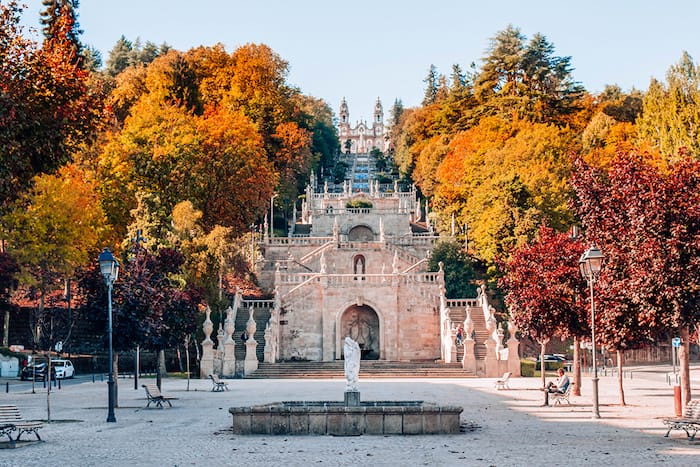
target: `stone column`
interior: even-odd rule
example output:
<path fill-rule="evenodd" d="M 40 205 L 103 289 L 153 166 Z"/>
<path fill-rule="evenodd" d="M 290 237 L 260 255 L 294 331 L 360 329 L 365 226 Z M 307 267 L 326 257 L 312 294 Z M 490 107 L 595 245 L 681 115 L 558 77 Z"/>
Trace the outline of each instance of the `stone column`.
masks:
<path fill-rule="evenodd" d="M 213 324 L 210 318 L 211 310 L 208 306 L 206 312 L 206 318 L 203 324 L 203 331 L 205 335 L 205 339 L 202 343 L 202 354 L 200 364 L 200 378 L 207 378 L 209 374 L 214 373 L 214 361 L 213 348 L 214 344 L 210 337 L 213 331 Z"/>
<path fill-rule="evenodd" d="M 227 317 L 225 321 L 225 337 L 223 346 L 222 365 L 222 374 L 225 376 L 233 376 L 235 373 L 235 343 L 233 339 L 233 335 L 235 327 L 233 316 L 233 310 L 230 306 L 226 311 Z"/>
<path fill-rule="evenodd" d="M 516 337 L 517 329 L 516 325 L 511 320 L 508 323 L 509 338 L 507 342 L 508 346 L 508 371 L 512 373 L 513 376 L 521 376 L 521 369 L 519 351 L 519 342 Z"/>
<path fill-rule="evenodd" d="M 257 326 L 254 320 L 254 308 L 250 306 L 249 318 L 246 324 L 246 331 L 249 337 L 245 344 L 246 348 L 246 354 L 244 364 L 244 373 L 247 375 L 257 370 L 259 364 L 256 352 L 257 342 L 254 337 L 257 327 Z"/>
<path fill-rule="evenodd" d="M 474 329 L 474 324 L 471 316 L 471 312 L 469 308 L 466 309 L 466 317 L 464 323 L 464 338 L 463 342 L 464 348 L 464 352 L 462 362 L 462 367 L 466 370 L 476 374 L 477 366 L 476 368 L 475 346 L 475 342 L 472 336 Z"/>

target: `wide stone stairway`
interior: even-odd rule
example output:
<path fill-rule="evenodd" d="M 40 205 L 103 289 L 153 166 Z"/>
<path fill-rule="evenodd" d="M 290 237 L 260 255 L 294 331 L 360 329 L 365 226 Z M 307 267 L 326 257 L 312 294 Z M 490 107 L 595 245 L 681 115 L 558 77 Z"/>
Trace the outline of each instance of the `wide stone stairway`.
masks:
<path fill-rule="evenodd" d="M 450 364 L 427 362 L 396 362 L 376 360 L 362 360 L 360 364 L 360 378 L 455 378 L 476 377 L 473 373 L 466 371 L 458 363 Z M 264 378 L 277 379 L 293 378 L 300 379 L 344 379 L 344 362 L 339 360 L 331 362 L 299 362 L 261 363 L 257 371 L 245 377 L 256 379 Z"/>

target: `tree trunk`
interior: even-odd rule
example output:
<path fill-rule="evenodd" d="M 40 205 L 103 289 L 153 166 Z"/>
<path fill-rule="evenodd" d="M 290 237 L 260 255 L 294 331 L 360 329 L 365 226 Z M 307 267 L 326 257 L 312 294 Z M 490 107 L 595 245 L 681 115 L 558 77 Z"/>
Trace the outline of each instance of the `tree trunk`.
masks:
<path fill-rule="evenodd" d="M 186 362 L 187 384 L 187 391 L 189 391 L 190 381 L 190 367 L 189 346 L 189 342 L 190 340 L 189 335 L 185 337 L 185 343 L 184 341 L 185 347 Z"/>
<path fill-rule="evenodd" d="M 156 374 L 157 374 L 157 385 L 160 391 L 161 390 L 162 380 L 163 375 L 166 373 L 165 362 L 165 354 L 164 349 L 160 349 L 158 355 L 158 366 Z"/>
<path fill-rule="evenodd" d="M 546 388 L 545 371 L 545 364 L 544 357 L 545 353 L 546 341 L 545 342 L 541 342 L 540 365 L 541 379 L 542 384 L 542 388 Z"/>
<path fill-rule="evenodd" d="M 574 337 L 574 350 L 573 354 L 574 366 L 573 368 L 575 385 L 573 387 L 573 396 L 581 396 L 581 388 L 582 384 L 581 373 L 580 343 L 578 337 Z"/>
<path fill-rule="evenodd" d="M 618 382 L 620 398 L 620 406 L 626 406 L 624 390 L 623 385 L 623 364 L 624 352 L 620 350 L 617 350 L 617 360 L 618 378 Z"/>
<path fill-rule="evenodd" d="M 177 359 L 180 373 L 185 372 L 182 360 L 182 354 L 178 345 L 176 348 Z"/>
<path fill-rule="evenodd" d="M 680 374 L 682 403 L 684 407 L 691 399 L 691 391 L 689 367 L 689 358 L 690 348 L 689 329 L 685 327 L 681 329 L 681 345 L 679 348 L 679 356 Z"/>

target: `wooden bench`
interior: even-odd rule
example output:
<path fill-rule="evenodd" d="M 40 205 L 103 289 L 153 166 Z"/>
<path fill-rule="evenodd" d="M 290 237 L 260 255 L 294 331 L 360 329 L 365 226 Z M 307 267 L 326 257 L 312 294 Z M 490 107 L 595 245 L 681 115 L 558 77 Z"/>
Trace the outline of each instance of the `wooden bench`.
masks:
<path fill-rule="evenodd" d="M 512 374 L 511 372 L 507 372 L 503 374 L 502 378 L 495 381 L 494 387 L 499 390 L 504 389 L 510 389 L 509 386 L 508 382 Z"/>
<path fill-rule="evenodd" d="M 34 433 L 38 441 L 42 441 L 37 431 L 43 427 L 43 423 L 38 421 L 29 421 L 23 420 L 18 408 L 13 405 L 0 405 L 0 436 L 7 436 L 11 444 L 15 444 L 24 433 Z M 13 440 L 12 436 L 12 432 L 18 432 Z"/>
<path fill-rule="evenodd" d="M 561 404 L 564 401 L 566 401 L 568 405 L 571 405 L 569 398 L 571 394 L 572 389 L 575 383 L 574 382 L 570 382 L 566 389 L 563 393 L 557 391 L 549 394 L 549 396 L 553 403 L 553 405 Z"/>
<path fill-rule="evenodd" d="M 151 403 L 154 403 L 157 407 L 162 409 L 165 402 L 172 408 L 171 400 L 177 400 L 176 397 L 167 396 L 163 395 L 155 384 L 142 385 L 146 392 L 148 402 L 146 408 L 150 407 Z"/>
<path fill-rule="evenodd" d="M 213 385 L 211 391 L 214 392 L 223 392 L 224 390 L 228 391 L 229 389 L 228 384 L 220 379 L 219 379 L 218 375 L 214 374 L 210 374 L 209 377 L 212 381 Z"/>
<path fill-rule="evenodd" d="M 685 431 L 689 441 L 693 441 L 700 427 L 700 400 L 690 400 L 684 410 L 682 417 L 664 418 L 663 422 L 668 428 L 665 437 L 669 437 L 670 432 L 673 430 L 681 430 Z"/>

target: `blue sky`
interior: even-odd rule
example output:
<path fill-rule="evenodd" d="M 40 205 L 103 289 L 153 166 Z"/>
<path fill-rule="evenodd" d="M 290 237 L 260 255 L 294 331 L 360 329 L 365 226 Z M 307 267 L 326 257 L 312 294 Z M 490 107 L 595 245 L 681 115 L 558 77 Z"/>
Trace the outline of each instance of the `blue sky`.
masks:
<path fill-rule="evenodd" d="M 80 0 L 79 16 L 84 41 L 102 51 L 104 59 L 122 34 L 131 40 L 166 42 L 180 51 L 200 45 L 223 43 L 229 52 L 246 43 L 266 43 L 290 64 L 289 82 L 308 94 L 325 99 L 336 112 L 343 96 L 348 100 L 351 121 L 370 118 L 376 97 L 382 98 L 386 114 L 396 98 L 401 99 L 406 107 L 419 105 L 424 91 L 424 79 L 431 64 L 436 64 L 438 71 L 449 75 L 452 64 L 459 63 L 465 70 L 473 62 L 479 64 L 490 38 L 509 24 L 519 27 L 528 38 L 540 31 L 555 45 L 557 55 L 572 57 L 574 78 L 592 92 L 599 92 L 608 84 L 618 84 L 625 90 L 647 88 L 651 77 L 663 79 L 669 66 L 677 62 L 684 50 L 700 61 L 700 2 L 692 0 L 668 0 L 664 2 L 644 0 L 590 0 L 582 2 L 531 0 L 470 1 L 466 0 L 373 0 L 338 1 L 328 0 Z M 26 24 L 37 26 L 41 0 L 23 0 L 29 6 L 24 18 Z"/>

